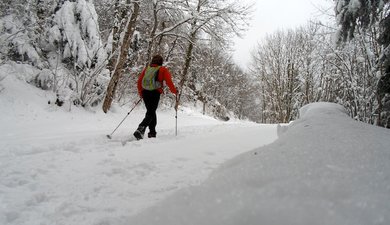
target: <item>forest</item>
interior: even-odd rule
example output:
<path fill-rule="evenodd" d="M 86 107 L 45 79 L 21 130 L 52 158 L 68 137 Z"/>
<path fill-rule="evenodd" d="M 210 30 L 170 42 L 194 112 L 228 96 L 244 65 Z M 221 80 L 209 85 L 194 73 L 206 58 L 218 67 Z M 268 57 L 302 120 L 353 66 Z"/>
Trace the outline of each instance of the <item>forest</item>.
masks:
<path fill-rule="evenodd" d="M 162 55 L 180 92 L 180 104 L 190 106 L 199 105 L 205 113 L 224 120 L 234 117 L 262 123 L 286 123 L 298 117 L 299 108 L 309 103 L 322 101 L 338 103 L 344 106 L 351 117 L 359 121 L 390 128 L 390 23 L 389 0 L 336 0 L 332 9 L 327 11 L 334 20 L 328 21 L 310 21 L 297 29 L 281 30 L 269 35 L 258 43 L 252 54 L 252 61 L 249 68 L 241 68 L 232 59 L 233 37 L 243 35 L 253 12 L 253 5 L 245 5 L 240 1 L 226 0 L 54 0 L 3 0 L 0 4 L 0 65 L 25 65 L 29 70 L 22 79 L 39 88 L 52 92 L 57 96 L 56 103 L 60 106 L 72 105 L 76 107 L 97 108 L 107 112 L 113 104 L 126 105 L 137 99 L 136 81 L 140 72 L 154 54 Z M 175 105 L 175 96 L 168 94 L 162 99 L 165 106 Z M 0 92 L 7 87 L 2 86 L 0 76 Z"/>

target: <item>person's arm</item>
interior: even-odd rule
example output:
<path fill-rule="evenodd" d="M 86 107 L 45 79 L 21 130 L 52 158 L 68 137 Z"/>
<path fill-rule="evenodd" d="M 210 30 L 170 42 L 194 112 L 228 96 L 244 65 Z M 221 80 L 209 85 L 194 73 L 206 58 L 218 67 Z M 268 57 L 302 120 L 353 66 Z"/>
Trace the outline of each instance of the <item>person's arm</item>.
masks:
<path fill-rule="evenodd" d="M 177 90 L 174 85 L 172 79 L 171 75 L 168 69 L 164 67 L 162 68 L 163 70 L 164 78 L 163 78 L 165 81 L 168 87 L 173 94 L 177 94 Z"/>

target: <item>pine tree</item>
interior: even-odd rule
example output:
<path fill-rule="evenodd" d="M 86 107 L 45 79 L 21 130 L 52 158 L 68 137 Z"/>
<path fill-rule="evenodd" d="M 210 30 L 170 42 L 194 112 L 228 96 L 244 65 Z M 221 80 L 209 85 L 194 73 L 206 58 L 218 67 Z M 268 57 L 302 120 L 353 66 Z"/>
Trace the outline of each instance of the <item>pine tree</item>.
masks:
<path fill-rule="evenodd" d="M 104 69 L 106 56 L 104 51 L 99 28 L 97 21 L 97 14 L 91 0 L 66 1 L 61 0 L 58 3 L 51 18 L 50 27 L 46 28 L 45 38 L 46 42 L 42 44 L 48 58 L 51 70 L 52 68 L 55 83 L 62 83 L 61 87 L 57 87 L 55 91 L 64 98 L 68 99 L 77 105 L 85 106 L 98 104 L 102 99 L 103 75 L 102 70 Z M 59 67 L 73 78 L 68 80 L 64 74 L 58 75 L 57 73 Z"/>

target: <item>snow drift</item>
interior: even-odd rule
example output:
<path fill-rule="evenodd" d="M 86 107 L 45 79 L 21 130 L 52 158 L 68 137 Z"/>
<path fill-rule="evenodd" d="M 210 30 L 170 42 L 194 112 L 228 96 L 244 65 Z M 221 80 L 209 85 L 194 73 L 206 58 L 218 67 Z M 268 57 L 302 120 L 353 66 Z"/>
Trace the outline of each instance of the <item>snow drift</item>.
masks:
<path fill-rule="evenodd" d="M 390 224 L 390 131 L 355 121 L 349 118 L 341 106 L 330 103 L 315 103 L 303 107 L 300 111 L 301 118 L 288 126 L 280 135 L 278 140 L 269 145 L 241 155 L 225 164 L 214 173 L 203 185 L 183 190 L 156 206 L 131 219 L 130 224 L 188 225 L 245 224 L 290 224 L 341 224 L 345 225 L 370 224 Z"/>

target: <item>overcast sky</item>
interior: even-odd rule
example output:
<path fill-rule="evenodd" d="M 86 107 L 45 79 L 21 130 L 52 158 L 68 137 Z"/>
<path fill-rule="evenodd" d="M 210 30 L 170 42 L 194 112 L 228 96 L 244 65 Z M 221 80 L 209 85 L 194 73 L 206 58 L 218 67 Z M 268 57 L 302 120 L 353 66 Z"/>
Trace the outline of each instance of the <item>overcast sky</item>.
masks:
<path fill-rule="evenodd" d="M 245 33 L 243 39 L 237 38 L 235 40 L 235 45 L 234 60 L 244 68 L 247 66 L 251 58 L 251 51 L 255 48 L 257 43 L 267 35 L 281 29 L 287 29 L 297 27 L 301 25 L 305 25 L 310 19 L 317 19 L 321 17 L 321 13 L 319 9 L 322 9 L 332 7 L 333 0 L 244 0 L 240 0 L 244 2 L 255 2 L 255 12 L 251 21 L 249 30 Z"/>

